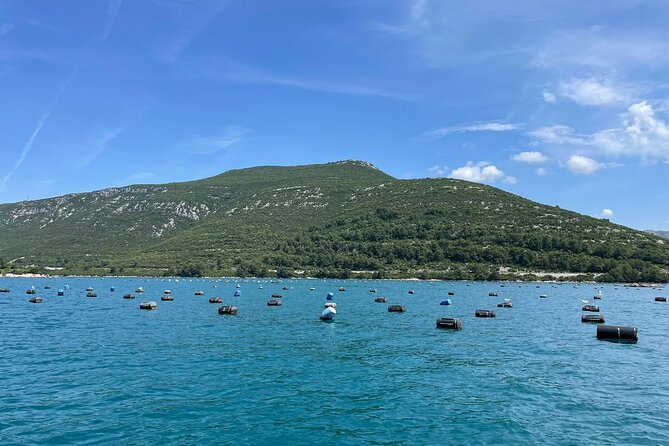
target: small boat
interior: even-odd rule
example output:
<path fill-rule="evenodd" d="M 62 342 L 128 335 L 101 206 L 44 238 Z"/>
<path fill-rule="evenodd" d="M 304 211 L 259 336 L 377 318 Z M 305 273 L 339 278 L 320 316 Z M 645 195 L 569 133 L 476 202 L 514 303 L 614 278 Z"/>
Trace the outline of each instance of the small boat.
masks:
<path fill-rule="evenodd" d="M 93 298 L 97 297 L 97 294 L 92 292 L 88 292 L 86 295 L 86 297 Z"/>
<path fill-rule="evenodd" d="M 241 285 L 240 284 L 236 284 L 236 288 L 241 288 Z"/>
<path fill-rule="evenodd" d="M 37 296 L 35 296 L 29 299 L 30 304 L 31 303 L 42 303 L 42 298 Z"/>
<path fill-rule="evenodd" d="M 44 289 L 51 289 L 52 287 L 48 285 L 44 286 Z"/>
<path fill-rule="evenodd" d="M 280 306 L 282 305 L 282 301 L 276 299 L 272 299 L 267 302 L 267 306 Z"/>
<path fill-rule="evenodd" d="M 541 293 L 540 298 L 546 298 L 549 297 L 545 294 L 542 294 Z"/>
<path fill-rule="evenodd" d="M 377 297 L 376 299 L 375 297 L 375 302 L 378 303 L 387 303 L 387 298 L 385 297 Z"/>
<path fill-rule="evenodd" d="M 452 303 L 451 299 L 447 299 L 442 301 L 441 300 L 440 305 L 445 306 L 451 305 Z"/>
<path fill-rule="evenodd" d="M 162 296 L 161 297 L 161 301 L 173 301 L 174 299 L 175 298 L 171 295 L 164 295 Z"/>
<path fill-rule="evenodd" d="M 328 302 L 324 304 L 324 308 L 337 308 L 337 304 L 333 302 Z"/>
<path fill-rule="evenodd" d="M 265 288 L 261 285 L 260 284 L 259 289 L 263 289 Z"/>
<path fill-rule="evenodd" d="M 601 300 L 602 298 L 602 292 L 600 288 L 597 293 L 593 298 L 593 299 L 597 300 Z"/>
<path fill-rule="evenodd" d="M 343 292 L 347 290 L 343 287 L 341 287 L 337 290 L 341 292 Z"/>
<path fill-rule="evenodd" d="M 371 293 L 375 293 L 378 291 L 374 288 L 373 288 L 368 291 Z"/>
<path fill-rule="evenodd" d="M 415 291 L 414 290 L 410 290 L 409 289 L 408 294 L 415 294 Z"/>
<path fill-rule="evenodd" d="M 448 294 L 450 296 L 454 295 L 455 293 L 453 291 L 449 291 Z"/>
<path fill-rule="evenodd" d="M 285 286 L 281 289 L 284 290 L 289 290 L 289 287 L 287 286 Z"/>
<path fill-rule="evenodd" d="M 213 297 L 209 299 L 209 303 L 215 304 L 224 302 L 223 301 L 222 298 L 218 297 Z"/>
<path fill-rule="evenodd" d="M 164 289 L 164 294 L 167 295 L 172 294 L 172 290 L 166 289 L 165 291 Z"/>
<path fill-rule="evenodd" d="M 157 303 L 153 301 L 148 301 L 150 302 L 144 302 L 140 303 L 139 308 L 143 310 L 153 310 L 157 309 Z"/>
<path fill-rule="evenodd" d="M 144 291 L 143 287 L 139 287 L 134 291 L 137 293 L 143 293 Z"/>
<path fill-rule="evenodd" d="M 205 295 L 205 292 L 200 290 L 201 291 L 196 291 L 194 294 L 197 296 L 201 296 Z"/>
<path fill-rule="evenodd" d="M 87 287 L 85 290 L 85 291 L 90 292 L 92 292 L 94 289 L 91 287 Z"/>
<path fill-rule="evenodd" d="M 36 292 L 35 288 L 33 287 L 29 289 L 26 292 L 26 294 L 31 295 L 35 294 Z"/>
<path fill-rule="evenodd" d="M 333 319 L 337 312 L 336 313 L 336 308 L 330 307 L 326 307 L 323 311 L 320 316 L 320 320 L 324 321 L 328 321 L 333 320 Z"/>
<path fill-rule="evenodd" d="M 405 307 L 404 305 L 394 304 L 389 306 L 388 307 L 388 312 L 406 312 Z"/>
<path fill-rule="evenodd" d="M 6 288 L 0 288 L 0 293 L 7 293 L 11 292 L 11 290 Z"/>
<path fill-rule="evenodd" d="M 135 295 L 131 294 L 125 294 L 123 297 L 123 299 L 135 299 Z"/>
<path fill-rule="evenodd" d="M 498 296 L 498 292 L 496 291 L 492 291 L 494 292 L 491 292 L 487 295 L 491 297 L 496 297 Z"/>
<path fill-rule="evenodd" d="M 314 291 L 315 289 L 315 287 L 311 287 L 310 290 L 310 291 Z"/>
<path fill-rule="evenodd" d="M 237 315 L 238 310 L 237 306 L 233 306 L 225 305 L 227 306 L 222 306 L 218 308 L 218 314 L 221 315 Z"/>

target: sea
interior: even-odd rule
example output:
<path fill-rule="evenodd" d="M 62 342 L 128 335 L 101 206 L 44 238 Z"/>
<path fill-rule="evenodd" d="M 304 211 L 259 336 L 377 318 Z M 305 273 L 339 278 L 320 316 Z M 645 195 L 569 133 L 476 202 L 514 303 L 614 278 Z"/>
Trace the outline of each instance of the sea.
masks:
<path fill-rule="evenodd" d="M 154 445 L 210 445 L 233 444 L 292 445 L 331 444 L 346 445 L 509 444 L 610 445 L 618 444 L 651 445 L 669 444 L 669 303 L 654 302 L 654 297 L 669 294 L 669 289 L 636 288 L 614 285 L 537 283 L 319 280 L 215 279 L 117 278 L 0 278 L 0 287 L 12 290 L 0 295 L 0 445 Z M 638 327 L 639 339 L 635 345 L 596 340 L 596 325 L 581 322 L 583 300 L 600 306 L 608 324 Z M 332 323 L 318 320 L 330 291 L 338 311 Z M 438 317 L 457 317 L 464 322 L 460 331 L 436 329 Z M 238 315 L 219 315 L 210 297 L 221 297 L 224 304 L 238 306 Z M 25 290 L 34 286 L 43 303 L 31 304 Z M 496 318 L 474 318 L 476 309 L 495 310 Z M 266 306 L 273 293 L 281 293 L 282 307 Z M 156 311 L 139 310 L 140 302 L 157 301 Z M 388 304 L 405 305 L 404 313 L 388 313 Z M 170 302 L 159 300 L 168 288 L 175 299 Z M 496 308 L 507 298 L 514 308 Z M 122 298 L 128 292 L 137 295 L 133 301 Z M 375 303 L 376 297 L 387 297 L 388 303 Z M 85 297 L 89 286 L 98 297 Z M 592 299 L 601 286 L 602 300 Z M 448 298 L 452 305 L 439 305 Z"/>

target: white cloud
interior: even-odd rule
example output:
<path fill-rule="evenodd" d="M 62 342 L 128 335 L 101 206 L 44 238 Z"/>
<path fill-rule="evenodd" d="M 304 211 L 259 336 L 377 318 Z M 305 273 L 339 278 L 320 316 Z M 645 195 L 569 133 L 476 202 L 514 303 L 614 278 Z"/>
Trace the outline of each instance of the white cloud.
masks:
<path fill-rule="evenodd" d="M 218 135 L 209 136 L 191 135 L 180 142 L 179 146 L 183 147 L 195 154 L 208 155 L 219 152 L 241 142 L 249 134 L 249 129 L 240 126 L 233 125 L 225 127 Z"/>
<path fill-rule="evenodd" d="M 663 121 L 655 117 L 652 106 L 645 101 L 629 106 L 628 112 L 624 118 L 625 131 L 629 137 L 632 144 L 640 150 L 650 155 L 666 156 L 669 160 L 669 126 Z"/>
<path fill-rule="evenodd" d="M 467 165 L 454 169 L 448 177 L 452 178 L 482 183 L 493 183 L 497 181 L 502 181 L 511 184 L 516 184 L 517 180 L 511 176 L 507 176 L 502 170 L 491 164 L 486 162 L 482 162 L 475 164 L 472 162 L 468 162 Z"/>
<path fill-rule="evenodd" d="M 14 24 L 10 23 L 2 23 L 4 24 L 0 24 L 0 37 L 2 37 L 6 35 L 14 29 Z"/>
<path fill-rule="evenodd" d="M 441 176 L 445 175 L 448 171 L 448 167 L 446 166 L 435 165 L 427 169 L 432 174 L 437 176 Z"/>
<path fill-rule="evenodd" d="M 548 161 L 551 159 L 543 153 L 536 151 L 524 151 L 526 152 L 521 152 L 512 156 L 511 159 L 514 161 L 524 163 L 532 164 L 543 163 Z"/>
<path fill-rule="evenodd" d="M 608 208 L 606 208 L 602 210 L 601 213 L 602 218 L 610 219 L 613 215 L 614 214 L 612 210 Z"/>
<path fill-rule="evenodd" d="M 561 84 L 559 88 L 559 93 L 568 98 L 581 105 L 593 106 L 614 104 L 627 101 L 629 100 L 629 93 L 625 91 L 622 87 L 614 86 L 609 83 L 605 84 L 595 79 L 575 79 Z"/>
<path fill-rule="evenodd" d="M 587 144 L 587 140 L 580 136 L 575 134 L 573 128 L 563 125 L 544 126 L 527 134 L 545 143 L 554 144 L 574 144 L 578 145 Z"/>
<path fill-rule="evenodd" d="M 566 163 L 566 167 L 573 173 L 581 175 L 587 175 L 591 174 L 606 166 L 593 159 L 580 155 L 572 155 Z"/>
<path fill-rule="evenodd" d="M 538 168 L 537 168 L 535 172 L 535 175 L 540 176 L 544 176 L 548 175 L 549 172 L 544 168 L 542 167 Z"/>
<path fill-rule="evenodd" d="M 545 102 L 550 103 L 555 103 L 557 99 L 555 94 L 552 93 L 547 91 L 543 91 L 543 98 Z"/>
<path fill-rule="evenodd" d="M 439 128 L 430 130 L 424 133 L 425 136 L 436 138 L 442 138 L 450 134 L 470 132 L 483 132 L 487 131 L 494 132 L 503 132 L 516 130 L 520 128 L 522 124 L 512 123 L 484 122 L 480 122 L 474 124 L 459 126 Z"/>

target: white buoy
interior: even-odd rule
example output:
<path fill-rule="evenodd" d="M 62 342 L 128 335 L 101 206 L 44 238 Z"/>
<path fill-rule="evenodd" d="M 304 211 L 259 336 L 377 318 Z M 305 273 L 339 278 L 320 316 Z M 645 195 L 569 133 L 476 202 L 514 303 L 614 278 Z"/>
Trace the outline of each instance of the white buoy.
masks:
<path fill-rule="evenodd" d="M 326 307 L 321 314 L 320 319 L 323 320 L 332 320 L 336 314 L 336 308 L 330 307 Z"/>

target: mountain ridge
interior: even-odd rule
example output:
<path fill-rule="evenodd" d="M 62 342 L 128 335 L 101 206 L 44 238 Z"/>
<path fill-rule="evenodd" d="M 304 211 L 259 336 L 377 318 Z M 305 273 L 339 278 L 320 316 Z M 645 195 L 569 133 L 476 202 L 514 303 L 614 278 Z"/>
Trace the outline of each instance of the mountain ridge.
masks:
<path fill-rule="evenodd" d="M 379 277 L 485 278 L 516 277 L 519 270 L 573 273 L 587 279 L 630 281 L 665 280 L 669 263 L 669 250 L 663 239 L 600 219 L 537 203 L 494 187 L 453 179 L 396 180 L 365 161 L 348 160 L 330 163 L 296 166 L 262 166 L 233 170 L 200 180 L 152 185 L 131 185 L 32 201 L 0 205 L 0 270 L 31 270 L 70 273 L 176 275 L 295 275 L 297 271 L 316 276 L 345 277 L 354 274 Z"/>

